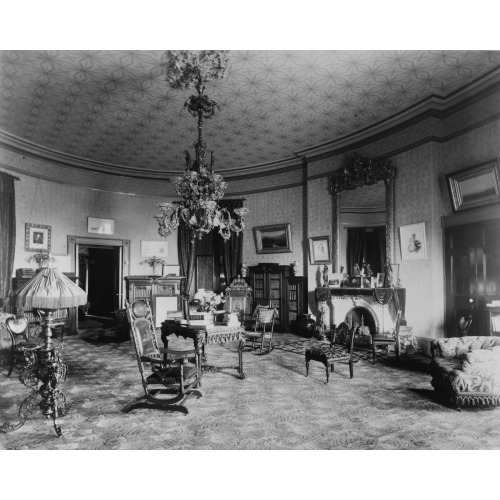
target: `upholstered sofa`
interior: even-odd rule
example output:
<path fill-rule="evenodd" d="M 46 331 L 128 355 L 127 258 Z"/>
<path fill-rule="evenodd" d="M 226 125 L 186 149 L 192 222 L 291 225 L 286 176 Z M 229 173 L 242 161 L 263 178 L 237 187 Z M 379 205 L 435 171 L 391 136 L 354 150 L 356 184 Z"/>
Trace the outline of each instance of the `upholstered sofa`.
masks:
<path fill-rule="evenodd" d="M 432 385 L 443 401 L 455 407 L 478 406 L 500 406 L 500 337 L 478 336 L 466 336 L 456 338 L 436 339 L 431 342 L 431 349 L 432 359 L 430 365 L 430 372 L 432 376 Z"/>

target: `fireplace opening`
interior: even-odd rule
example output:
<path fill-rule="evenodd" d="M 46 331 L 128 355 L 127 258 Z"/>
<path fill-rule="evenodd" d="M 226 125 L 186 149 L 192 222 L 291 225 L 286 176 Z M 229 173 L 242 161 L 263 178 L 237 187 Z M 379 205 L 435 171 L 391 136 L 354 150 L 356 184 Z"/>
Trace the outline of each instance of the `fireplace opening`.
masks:
<path fill-rule="evenodd" d="M 354 307 L 348 311 L 345 318 L 345 322 L 349 325 L 349 328 L 356 327 L 363 325 L 369 328 L 371 336 L 377 333 L 377 328 L 375 319 L 371 311 L 364 307 Z"/>

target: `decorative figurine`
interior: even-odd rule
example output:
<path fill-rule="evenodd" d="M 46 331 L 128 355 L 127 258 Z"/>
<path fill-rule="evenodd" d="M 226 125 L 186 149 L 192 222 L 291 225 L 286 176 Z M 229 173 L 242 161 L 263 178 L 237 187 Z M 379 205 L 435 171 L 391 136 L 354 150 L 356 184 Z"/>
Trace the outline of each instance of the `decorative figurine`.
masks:
<path fill-rule="evenodd" d="M 246 264 L 244 262 L 241 267 L 241 277 L 244 278 L 246 277 L 247 273 L 247 269 L 248 269 Z"/>
<path fill-rule="evenodd" d="M 323 272 L 323 286 L 326 287 L 328 286 L 328 266 L 326 265 L 324 265 Z"/>
<path fill-rule="evenodd" d="M 372 277 L 373 275 L 373 273 L 371 269 L 370 264 L 367 264 L 366 266 L 365 273 L 367 277 Z"/>
<path fill-rule="evenodd" d="M 353 276 L 355 277 L 360 275 L 360 269 L 358 264 L 356 263 L 355 262 L 353 269 Z"/>

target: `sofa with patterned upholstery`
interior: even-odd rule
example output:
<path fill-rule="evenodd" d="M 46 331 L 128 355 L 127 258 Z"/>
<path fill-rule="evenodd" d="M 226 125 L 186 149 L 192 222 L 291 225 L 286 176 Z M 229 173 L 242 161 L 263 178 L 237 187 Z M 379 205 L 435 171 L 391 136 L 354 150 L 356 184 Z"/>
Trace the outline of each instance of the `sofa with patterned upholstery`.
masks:
<path fill-rule="evenodd" d="M 432 376 L 432 385 L 443 401 L 455 407 L 478 406 L 500 406 L 500 337 L 480 336 L 466 336 L 456 338 L 436 339 L 431 342 L 431 349 L 432 359 L 430 365 L 430 372 Z"/>

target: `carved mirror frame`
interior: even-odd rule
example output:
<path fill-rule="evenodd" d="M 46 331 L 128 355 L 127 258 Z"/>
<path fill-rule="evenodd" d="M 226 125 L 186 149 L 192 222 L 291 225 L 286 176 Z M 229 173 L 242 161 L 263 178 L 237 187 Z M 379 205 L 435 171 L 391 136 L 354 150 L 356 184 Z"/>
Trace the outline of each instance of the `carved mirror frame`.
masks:
<path fill-rule="evenodd" d="M 396 174 L 396 169 L 392 164 L 391 160 L 387 159 L 375 160 L 363 157 L 355 152 L 347 166 L 335 171 L 330 177 L 328 189 L 333 198 L 332 231 L 332 272 L 339 272 L 339 251 L 340 223 L 339 196 L 342 191 L 351 190 L 383 181 L 385 185 L 385 199 L 386 215 L 385 219 L 386 233 L 386 263 L 392 263 L 394 259 L 394 181 Z"/>

